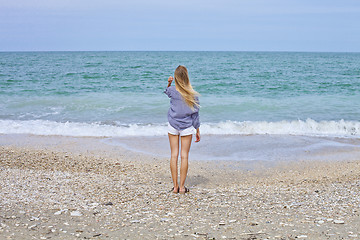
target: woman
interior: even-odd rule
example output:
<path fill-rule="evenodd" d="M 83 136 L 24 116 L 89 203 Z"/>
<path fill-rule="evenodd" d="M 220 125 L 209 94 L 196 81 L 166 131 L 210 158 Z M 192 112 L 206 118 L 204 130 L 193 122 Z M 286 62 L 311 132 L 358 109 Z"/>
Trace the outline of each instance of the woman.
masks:
<path fill-rule="evenodd" d="M 196 142 L 200 142 L 200 135 L 199 106 L 198 93 L 193 89 L 190 83 L 187 68 L 180 65 L 176 68 L 174 75 L 175 79 L 175 86 L 170 86 L 174 78 L 170 76 L 168 79 L 168 85 L 165 92 L 170 99 L 170 107 L 168 111 L 168 134 L 171 151 L 170 167 L 173 183 L 173 187 L 172 192 L 177 193 L 185 193 L 189 192 L 189 189 L 185 187 L 185 182 L 188 170 L 188 157 L 192 139 L 192 134 L 196 134 Z M 181 155 L 180 178 L 180 184 L 178 184 L 178 170 L 179 140 L 181 138 Z"/>

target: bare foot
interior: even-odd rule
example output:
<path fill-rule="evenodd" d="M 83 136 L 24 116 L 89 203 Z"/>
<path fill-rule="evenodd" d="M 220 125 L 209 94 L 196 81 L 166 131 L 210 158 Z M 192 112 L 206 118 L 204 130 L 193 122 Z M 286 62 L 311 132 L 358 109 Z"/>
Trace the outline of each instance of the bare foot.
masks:
<path fill-rule="evenodd" d="M 184 194 L 189 192 L 189 189 L 185 187 L 181 188 L 179 188 L 179 193 Z"/>
<path fill-rule="evenodd" d="M 179 187 L 173 187 L 172 192 L 175 193 L 179 193 Z"/>

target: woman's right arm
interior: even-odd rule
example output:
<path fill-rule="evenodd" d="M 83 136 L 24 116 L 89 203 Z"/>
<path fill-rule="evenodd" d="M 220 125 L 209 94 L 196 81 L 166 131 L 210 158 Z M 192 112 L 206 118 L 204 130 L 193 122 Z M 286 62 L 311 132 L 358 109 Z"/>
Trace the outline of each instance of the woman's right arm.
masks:
<path fill-rule="evenodd" d="M 168 79 L 168 86 L 166 87 L 170 87 L 173 80 L 173 78 L 171 75 Z"/>
<path fill-rule="evenodd" d="M 172 94 L 172 90 L 173 89 L 169 88 L 170 87 L 173 80 L 173 78 L 171 75 L 168 79 L 168 85 L 164 92 L 170 99 Z"/>

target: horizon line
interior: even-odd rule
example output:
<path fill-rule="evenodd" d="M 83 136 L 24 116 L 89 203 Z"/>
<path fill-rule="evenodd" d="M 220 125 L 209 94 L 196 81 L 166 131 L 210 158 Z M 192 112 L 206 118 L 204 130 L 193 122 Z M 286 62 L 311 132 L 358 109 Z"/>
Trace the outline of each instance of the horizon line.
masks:
<path fill-rule="evenodd" d="M 27 52 L 79 52 L 276 52 L 281 53 L 279 52 L 288 53 L 360 53 L 360 51 L 310 51 L 306 50 L 302 51 L 296 50 L 0 50 L 1 53 L 6 53 Z"/>

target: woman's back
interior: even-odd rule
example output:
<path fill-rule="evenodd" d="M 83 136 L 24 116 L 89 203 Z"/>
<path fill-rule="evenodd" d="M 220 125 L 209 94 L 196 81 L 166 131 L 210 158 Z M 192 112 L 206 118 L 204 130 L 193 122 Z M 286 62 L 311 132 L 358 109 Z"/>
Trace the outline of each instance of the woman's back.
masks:
<path fill-rule="evenodd" d="M 179 92 L 177 91 L 175 86 L 169 86 L 165 91 L 165 92 L 168 96 L 170 99 L 170 107 L 168 111 L 168 120 L 171 126 L 175 128 L 175 129 L 182 130 L 187 128 L 191 126 L 193 126 L 195 129 L 199 127 L 200 124 L 198 119 L 200 119 L 194 115 L 198 115 L 199 109 L 197 106 L 194 106 L 194 109 L 192 109 L 188 106 Z M 196 121 L 194 123 L 194 120 L 198 120 Z M 197 100 L 198 102 L 198 98 L 196 98 Z"/>

